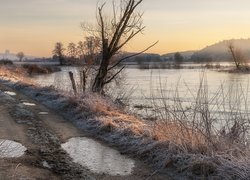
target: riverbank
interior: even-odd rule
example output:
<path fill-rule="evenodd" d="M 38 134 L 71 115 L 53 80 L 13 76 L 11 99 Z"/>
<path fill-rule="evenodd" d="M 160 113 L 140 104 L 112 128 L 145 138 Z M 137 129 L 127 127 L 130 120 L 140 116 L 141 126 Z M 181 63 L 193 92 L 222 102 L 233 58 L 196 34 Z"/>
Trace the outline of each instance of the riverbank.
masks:
<path fill-rule="evenodd" d="M 29 64 L 25 64 L 19 65 L 13 64 L 13 62 L 9 60 L 0 60 L 0 68 L 2 72 L 6 71 L 16 73 L 18 73 L 24 76 L 27 75 L 33 75 L 44 74 L 48 74 L 61 71 L 61 70 L 58 66 L 52 65 L 45 65 Z"/>
<path fill-rule="evenodd" d="M 47 179 L 48 176 L 51 179 L 101 179 L 118 180 L 122 179 L 133 180 L 142 180 L 152 176 L 152 179 L 167 179 L 165 175 L 153 174 L 155 172 L 143 163 L 135 159 L 131 174 L 124 175 L 92 172 L 88 168 L 76 163 L 70 156 L 61 146 L 73 137 L 82 137 L 89 138 L 92 142 L 96 142 L 96 145 L 105 147 L 105 145 L 97 139 L 90 133 L 80 130 L 60 116 L 60 112 L 44 107 L 40 101 L 32 100 L 30 94 L 23 95 L 22 93 L 25 88 L 29 86 L 37 90 L 42 94 L 45 89 L 40 89 L 30 85 L 22 83 L 23 84 L 20 90 L 16 87 L 20 84 L 16 81 L 19 79 L 11 77 L 12 81 L 0 79 L 0 110 L 1 116 L 0 135 L 0 139 L 12 140 L 13 141 L 18 142 L 25 146 L 27 149 L 24 155 L 20 157 L 6 158 L 0 158 L 0 177 L 6 179 L 17 179 L 21 178 L 30 179 Z M 115 165 L 118 166 L 124 162 L 113 162 L 114 165 L 105 164 L 101 158 L 100 160 L 100 164 L 97 162 L 93 162 L 98 170 L 101 164 L 107 168 L 109 168 Z M 107 155 L 100 151 L 100 154 L 96 154 L 95 156 L 104 158 Z M 0 157 L 1 155 L 2 145 L 0 141 Z M 48 92 L 52 93 L 54 92 L 51 88 Z M 99 152 L 98 149 L 92 151 L 95 152 Z M 55 95 L 53 98 L 58 99 Z"/>
<path fill-rule="evenodd" d="M 156 169 L 155 174 L 162 172 L 168 173 L 168 175 L 175 179 L 186 178 L 198 178 L 237 179 L 248 179 L 250 174 L 249 163 L 249 156 L 236 158 L 227 154 L 220 154 L 211 152 L 211 155 L 202 154 L 201 151 L 186 151 L 178 142 L 178 140 L 174 140 L 174 133 L 178 133 L 178 126 L 174 125 L 170 128 L 160 131 L 163 124 L 159 124 L 156 128 L 154 123 L 142 120 L 134 115 L 127 113 L 108 99 L 92 94 L 84 94 L 78 97 L 58 91 L 52 88 L 43 88 L 21 82 L 17 82 L 2 80 L 1 82 L 10 87 L 27 95 L 37 101 L 41 102 L 50 108 L 62 115 L 66 119 L 71 122 L 77 127 L 110 144 L 116 147 L 122 152 L 143 159 Z M 186 148 L 190 149 L 188 143 Z M 167 133 L 171 136 L 166 136 Z"/>

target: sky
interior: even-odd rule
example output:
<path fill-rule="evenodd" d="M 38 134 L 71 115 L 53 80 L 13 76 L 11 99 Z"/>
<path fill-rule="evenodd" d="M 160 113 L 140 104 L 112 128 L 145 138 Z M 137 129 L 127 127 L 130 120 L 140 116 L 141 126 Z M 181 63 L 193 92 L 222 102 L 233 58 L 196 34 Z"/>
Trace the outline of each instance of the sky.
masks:
<path fill-rule="evenodd" d="M 143 18 L 146 29 L 126 46 L 124 50 L 134 52 L 139 51 L 158 40 L 160 42 L 155 46 L 148 52 L 162 54 L 172 52 L 201 49 L 216 42 L 227 39 L 250 38 L 250 0 L 144 0 L 139 10 L 144 12 Z M 0 52 L 5 52 L 5 49 L 15 53 L 23 50 L 25 54 L 43 57 L 49 57 L 56 41 L 64 42 L 65 46 L 70 42 L 77 42 L 84 39 L 84 33 L 80 26 L 81 22 L 95 22 L 97 0 L 0 0 Z"/>

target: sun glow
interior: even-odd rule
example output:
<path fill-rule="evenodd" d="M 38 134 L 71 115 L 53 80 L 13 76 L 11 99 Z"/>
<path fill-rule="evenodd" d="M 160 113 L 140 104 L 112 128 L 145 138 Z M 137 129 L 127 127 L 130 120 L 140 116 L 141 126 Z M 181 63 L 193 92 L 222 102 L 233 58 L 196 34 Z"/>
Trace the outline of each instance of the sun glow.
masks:
<path fill-rule="evenodd" d="M 175 0 L 177 1 L 164 0 L 152 1 L 146 0 L 140 9 L 145 12 L 143 17 L 146 28 L 144 34 L 139 36 L 126 46 L 126 51 L 138 51 L 158 40 L 159 42 L 150 52 L 162 54 L 169 52 L 200 49 L 208 45 L 225 39 L 238 38 L 246 38 L 250 37 L 250 14 L 248 9 L 250 2 L 246 0 L 237 1 L 235 0 L 223 0 L 219 1 L 211 0 L 200 1 L 196 0 Z M 81 0 L 67 1 L 63 0 L 51 1 L 47 0 L 41 1 L 26 0 L 21 2 L 18 0 L 5 1 L 1 0 L 0 13 L 1 28 L 0 31 L 0 52 L 4 52 L 7 48 L 12 52 L 24 51 L 27 54 L 39 56 L 50 56 L 55 42 L 60 41 L 66 44 L 70 42 L 76 42 L 85 38 L 80 27 L 80 23 L 84 21 L 91 21 L 95 20 L 96 2 L 91 0 Z"/>

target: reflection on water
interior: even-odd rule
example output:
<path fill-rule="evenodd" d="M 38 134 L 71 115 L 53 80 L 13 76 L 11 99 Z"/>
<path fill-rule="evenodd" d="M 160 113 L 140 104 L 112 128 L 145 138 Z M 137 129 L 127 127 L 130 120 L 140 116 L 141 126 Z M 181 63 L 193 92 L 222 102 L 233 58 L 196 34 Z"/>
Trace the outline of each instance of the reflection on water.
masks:
<path fill-rule="evenodd" d="M 96 173 L 102 174 L 103 173 L 111 175 L 123 175 L 123 176 L 131 174 L 134 167 L 134 161 L 122 155 L 117 151 L 109 147 L 103 145 L 91 139 L 83 137 L 76 137 L 78 138 L 73 138 L 64 144 L 62 144 L 62 148 L 66 150 L 76 163 L 78 163 L 92 171 Z"/>
<path fill-rule="evenodd" d="M 20 157 L 24 154 L 27 149 L 21 144 L 14 141 L 0 139 L 0 157 L 5 158 L 9 158 Z"/>

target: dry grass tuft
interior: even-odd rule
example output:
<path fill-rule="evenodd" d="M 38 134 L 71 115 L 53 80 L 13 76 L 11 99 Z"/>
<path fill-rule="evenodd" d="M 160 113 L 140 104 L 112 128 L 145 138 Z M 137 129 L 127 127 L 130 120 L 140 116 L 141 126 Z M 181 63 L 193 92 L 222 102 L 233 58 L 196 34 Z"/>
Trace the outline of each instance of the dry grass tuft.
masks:
<path fill-rule="evenodd" d="M 0 76 L 1 76 L 8 79 L 9 80 L 16 81 L 20 81 L 27 84 L 34 84 L 34 82 L 29 78 L 28 77 L 27 71 L 23 68 L 18 66 L 0 66 Z"/>
<path fill-rule="evenodd" d="M 101 119 L 103 118 L 99 118 L 101 122 L 100 129 L 105 132 L 109 133 L 118 128 L 116 123 L 114 123 L 111 119 L 105 118 Z"/>
<path fill-rule="evenodd" d="M 171 142 L 179 146 L 185 152 L 190 152 L 190 150 L 195 151 L 203 152 L 204 150 L 205 141 L 206 139 L 204 135 L 198 131 L 190 128 L 188 128 L 182 124 L 177 123 L 173 123 L 162 121 L 157 121 L 153 126 L 152 131 L 151 129 L 153 139 L 154 139 L 158 141 L 162 141 Z"/>
<path fill-rule="evenodd" d="M 79 99 L 81 103 L 81 107 L 84 111 L 88 111 L 92 114 L 100 121 L 101 125 L 100 124 L 100 129 L 106 132 L 111 132 L 114 130 L 120 131 L 124 134 L 130 135 L 141 136 L 146 134 L 145 128 L 147 124 L 139 118 L 133 115 L 131 115 L 125 112 L 120 107 L 113 103 L 110 99 L 94 94 L 89 93 L 88 95 L 84 95 L 83 99 Z"/>
<path fill-rule="evenodd" d="M 213 175 L 217 173 L 217 168 L 218 164 L 217 166 L 214 162 L 208 161 L 198 161 L 194 162 L 190 165 L 188 169 L 194 174 L 197 175 L 202 176 L 200 175 L 207 177 Z"/>

